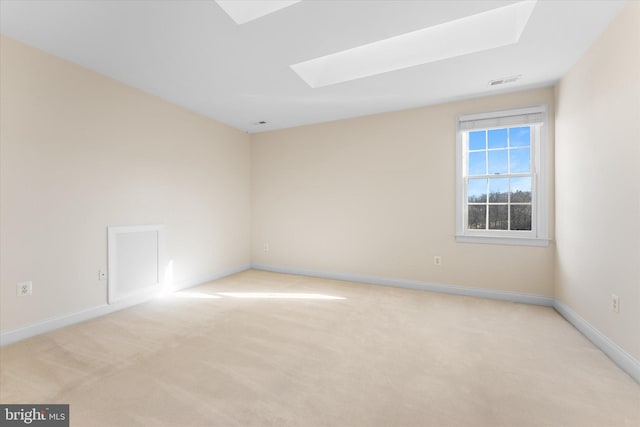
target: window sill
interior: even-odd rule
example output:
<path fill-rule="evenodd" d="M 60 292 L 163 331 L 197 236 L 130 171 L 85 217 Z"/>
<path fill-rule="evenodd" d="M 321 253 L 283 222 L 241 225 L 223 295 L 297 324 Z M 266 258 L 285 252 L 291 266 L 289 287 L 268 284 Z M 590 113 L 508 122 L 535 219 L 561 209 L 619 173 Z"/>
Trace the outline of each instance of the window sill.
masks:
<path fill-rule="evenodd" d="M 502 245 L 530 246 L 547 247 L 550 241 L 549 239 L 533 238 L 494 236 L 480 236 L 460 235 L 456 235 L 456 242 L 461 243 L 495 244 Z"/>

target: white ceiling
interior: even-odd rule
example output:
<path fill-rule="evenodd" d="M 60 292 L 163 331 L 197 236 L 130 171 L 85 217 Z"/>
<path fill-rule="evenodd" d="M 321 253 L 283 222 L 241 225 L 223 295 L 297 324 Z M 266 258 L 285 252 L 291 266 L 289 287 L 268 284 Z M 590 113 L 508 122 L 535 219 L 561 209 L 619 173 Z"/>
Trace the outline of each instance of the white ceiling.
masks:
<path fill-rule="evenodd" d="M 539 0 L 518 44 L 498 48 L 312 90 L 292 69 L 290 65 L 510 4 L 515 1 L 470 0 L 388 1 L 364 1 L 306 0 L 239 26 L 212 0 L 184 1 L 114 0 L 70 1 L 57 0 L 33 1 L 1 0 L 0 5 L 0 32 L 8 36 L 245 131 L 256 132 L 396 110 L 553 84 L 573 65 L 620 10 L 625 1 Z M 522 74 L 522 80 L 500 87 L 488 87 L 488 80 Z"/>

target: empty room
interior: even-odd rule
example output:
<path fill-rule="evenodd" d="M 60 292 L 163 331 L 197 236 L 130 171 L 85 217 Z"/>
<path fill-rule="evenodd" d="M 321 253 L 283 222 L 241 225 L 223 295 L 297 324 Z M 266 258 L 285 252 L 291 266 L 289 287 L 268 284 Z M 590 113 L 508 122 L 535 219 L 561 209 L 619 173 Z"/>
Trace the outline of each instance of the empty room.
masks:
<path fill-rule="evenodd" d="M 304 0 L 298 1 L 130 0 L 0 0 L 0 426 L 267 426 L 640 427 L 640 0 Z"/>

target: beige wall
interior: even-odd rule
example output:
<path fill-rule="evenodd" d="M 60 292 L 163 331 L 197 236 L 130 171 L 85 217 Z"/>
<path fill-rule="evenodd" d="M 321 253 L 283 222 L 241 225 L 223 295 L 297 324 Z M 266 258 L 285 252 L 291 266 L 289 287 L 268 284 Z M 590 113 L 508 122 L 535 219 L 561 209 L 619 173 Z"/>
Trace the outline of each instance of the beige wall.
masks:
<path fill-rule="evenodd" d="M 178 284 L 194 284 L 220 272 L 249 263 L 250 173 L 250 147 L 248 135 L 20 43 L 3 37 L 0 41 L 1 137 L 1 254 L 0 325 L 3 331 L 106 304 L 106 282 L 98 280 L 97 271 L 106 268 L 106 229 L 108 225 L 166 224 L 167 256 L 174 261 L 174 281 Z M 16 283 L 33 280 L 33 296 L 16 298 Z"/>
<path fill-rule="evenodd" d="M 455 176 L 456 115 L 544 104 L 549 106 L 550 123 L 549 148 L 553 152 L 553 88 L 542 89 L 328 123 L 252 135 L 252 262 L 274 266 L 368 275 L 545 295 L 553 295 L 553 246 L 547 248 L 459 243 L 455 242 Z M 434 255 L 442 255 L 442 267 L 433 266 Z M 269 252 L 263 252 L 263 243 L 269 243 Z"/>
<path fill-rule="evenodd" d="M 640 2 L 631 2 L 557 86 L 556 138 L 557 250 L 556 296 L 585 319 L 636 358 L 640 360 L 640 174 Z M 610 307 L 612 292 L 620 297 L 621 310 L 618 315 Z"/>

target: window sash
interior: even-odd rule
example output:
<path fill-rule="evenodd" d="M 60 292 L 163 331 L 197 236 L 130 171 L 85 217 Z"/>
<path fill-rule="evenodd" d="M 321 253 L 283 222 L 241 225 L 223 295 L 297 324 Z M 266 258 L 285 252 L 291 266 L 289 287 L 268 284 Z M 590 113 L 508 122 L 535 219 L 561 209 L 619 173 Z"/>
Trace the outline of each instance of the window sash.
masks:
<path fill-rule="evenodd" d="M 486 152 L 498 150 L 509 150 L 513 148 L 486 148 L 482 150 L 469 150 L 469 132 L 476 130 L 490 130 L 486 128 L 478 128 L 466 130 L 461 129 L 463 138 L 462 143 L 463 205 L 462 217 L 464 234 L 471 236 L 519 236 L 534 237 L 538 234 L 536 229 L 537 219 L 537 205 L 536 201 L 537 195 L 537 162 L 536 158 L 537 142 L 539 138 L 540 126 L 536 124 L 525 124 L 518 122 L 512 125 L 499 127 L 507 128 L 527 126 L 531 128 L 529 151 L 530 151 L 530 173 L 509 173 L 474 175 L 468 175 L 468 152 Z M 511 189 L 508 190 L 508 202 L 490 202 L 488 191 L 486 202 L 468 202 L 468 179 L 515 178 L 519 177 L 531 177 L 531 202 L 511 202 Z M 531 230 L 511 230 L 511 211 L 510 206 L 531 206 Z M 489 229 L 489 206 L 508 206 L 507 223 L 507 230 Z M 485 217 L 485 229 L 480 229 L 469 228 L 468 220 L 469 206 L 486 206 Z M 512 149 L 526 149 L 522 147 Z"/>

